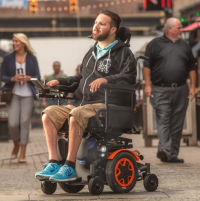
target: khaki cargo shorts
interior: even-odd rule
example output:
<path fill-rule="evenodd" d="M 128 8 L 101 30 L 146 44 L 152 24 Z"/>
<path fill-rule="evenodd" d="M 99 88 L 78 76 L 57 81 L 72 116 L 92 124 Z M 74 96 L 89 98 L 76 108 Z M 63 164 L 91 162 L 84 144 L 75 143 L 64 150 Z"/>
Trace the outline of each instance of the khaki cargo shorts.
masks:
<path fill-rule="evenodd" d="M 45 113 L 51 120 L 54 124 L 57 130 L 58 131 L 63 125 L 67 118 L 68 120 L 70 115 L 74 116 L 77 122 L 81 128 L 83 132 L 84 132 L 87 126 L 89 118 L 95 115 L 98 110 L 102 108 L 105 108 L 105 104 L 101 103 L 97 103 L 95 104 L 89 104 L 82 106 L 74 107 L 76 106 L 70 105 L 65 106 L 57 105 L 53 105 L 48 107 L 44 110 L 42 111 L 42 115 Z"/>

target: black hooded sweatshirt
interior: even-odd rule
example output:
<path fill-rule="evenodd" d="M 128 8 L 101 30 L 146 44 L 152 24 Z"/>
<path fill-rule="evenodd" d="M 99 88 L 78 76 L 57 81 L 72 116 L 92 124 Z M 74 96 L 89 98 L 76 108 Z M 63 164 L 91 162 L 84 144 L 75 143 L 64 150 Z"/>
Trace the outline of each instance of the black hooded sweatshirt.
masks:
<path fill-rule="evenodd" d="M 75 82 L 79 82 L 79 86 L 74 93 L 73 96 L 76 100 L 71 104 L 77 107 L 78 106 L 82 106 L 87 104 L 104 103 L 105 101 L 105 94 L 104 89 L 100 88 L 95 92 L 91 93 L 89 84 L 95 80 L 99 78 L 104 78 L 111 84 L 115 84 L 121 81 L 125 81 L 132 85 L 136 83 L 136 62 L 135 58 L 133 54 L 126 44 L 119 39 L 118 38 L 118 43 L 114 46 L 105 54 L 96 61 L 96 44 L 88 51 L 83 60 L 80 68 L 80 72 L 77 76 L 73 76 L 65 78 L 58 78 L 59 84 L 62 85 L 70 85 Z M 128 96 L 123 92 L 112 92 L 108 94 L 108 103 L 118 105 L 126 105 L 127 99 Z"/>

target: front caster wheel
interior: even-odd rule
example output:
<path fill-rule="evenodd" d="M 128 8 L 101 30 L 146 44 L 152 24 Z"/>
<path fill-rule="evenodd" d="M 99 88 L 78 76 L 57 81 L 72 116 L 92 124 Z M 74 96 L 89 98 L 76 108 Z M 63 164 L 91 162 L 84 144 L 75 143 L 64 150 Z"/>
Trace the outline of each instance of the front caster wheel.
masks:
<path fill-rule="evenodd" d="M 98 176 L 95 177 L 90 179 L 89 182 L 88 186 L 89 190 L 92 195 L 100 195 L 103 191 L 104 187 L 104 183 L 102 179 Z"/>
<path fill-rule="evenodd" d="M 152 192 L 156 190 L 158 186 L 158 179 L 156 175 L 154 174 L 149 174 L 151 175 L 147 175 L 145 176 L 143 184 L 144 184 L 144 188 L 149 192 Z"/>
<path fill-rule="evenodd" d="M 42 181 L 41 184 L 41 188 L 43 192 L 44 193 L 48 195 L 49 195 L 53 194 L 56 190 L 57 186 L 57 183 L 53 183 L 49 181 Z"/>

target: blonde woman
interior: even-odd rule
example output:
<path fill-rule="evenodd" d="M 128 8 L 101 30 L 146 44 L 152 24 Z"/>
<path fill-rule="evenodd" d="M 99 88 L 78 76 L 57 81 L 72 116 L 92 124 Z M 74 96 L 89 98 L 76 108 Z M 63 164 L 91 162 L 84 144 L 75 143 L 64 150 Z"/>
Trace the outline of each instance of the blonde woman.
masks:
<path fill-rule="evenodd" d="M 36 78 L 40 79 L 40 76 L 38 64 L 36 57 L 34 55 L 34 51 L 30 44 L 28 39 L 26 35 L 22 33 L 18 33 L 13 35 L 13 52 L 5 56 L 1 68 L 1 79 L 5 84 L 2 89 L 4 91 L 13 90 L 13 93 L 11 99 L 7 104 L 8 116 L 8 120 L 9 132 L 14 143 L 14 147 L 11 155 L 11 159 L 17 158 L 18 152 L 21 146 L 21 150 L 18 161 L 24 163 L 22 162 L 26 162 L 25 156 L 27 143 L 28 143 L 29 131 L 29 127 L 31 116 L 34 99 L 36 99 L 36 91 L 34 85 L 30 81 L 31 78 Z"/>

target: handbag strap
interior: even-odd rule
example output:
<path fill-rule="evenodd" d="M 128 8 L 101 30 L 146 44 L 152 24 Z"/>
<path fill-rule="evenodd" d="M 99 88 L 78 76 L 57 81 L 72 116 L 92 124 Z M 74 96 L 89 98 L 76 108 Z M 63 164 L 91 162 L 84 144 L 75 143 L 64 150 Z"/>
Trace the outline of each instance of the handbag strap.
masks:
<path fill-rule="evenodd" d="M 22 69 L 22 65 L 26 57 L 27 53 L 28 52 L 26 52 L 21 63 L 20 69 L 21 67 Z"/>

